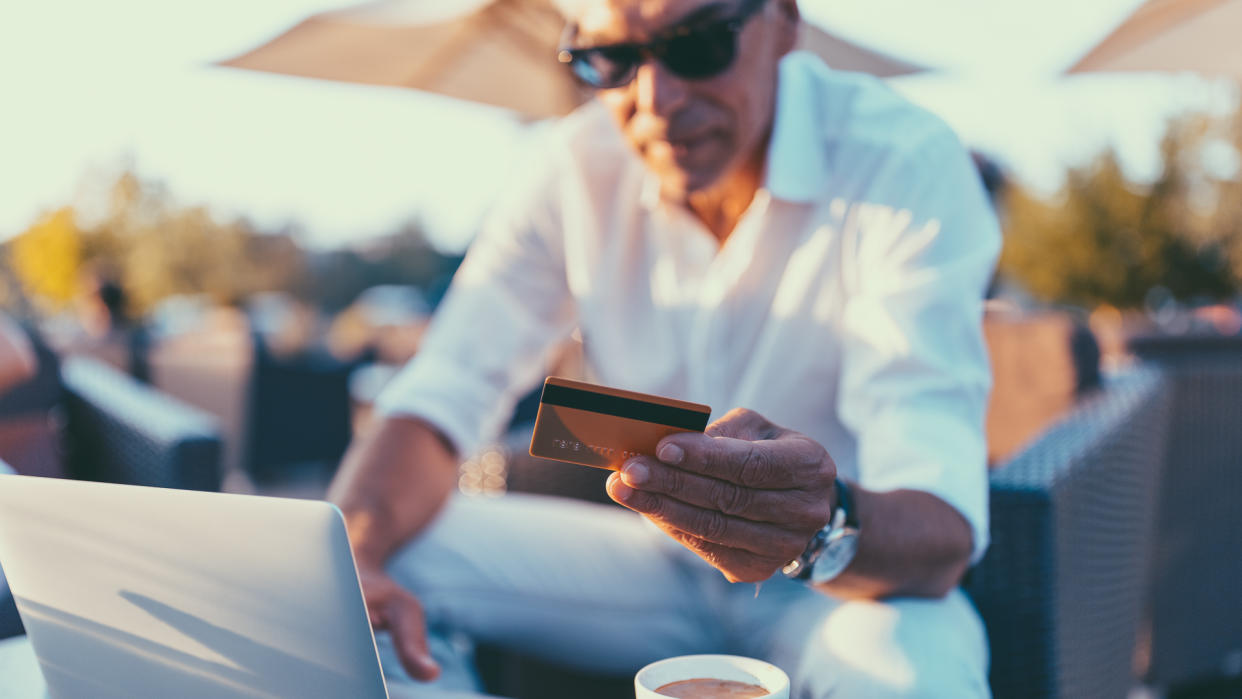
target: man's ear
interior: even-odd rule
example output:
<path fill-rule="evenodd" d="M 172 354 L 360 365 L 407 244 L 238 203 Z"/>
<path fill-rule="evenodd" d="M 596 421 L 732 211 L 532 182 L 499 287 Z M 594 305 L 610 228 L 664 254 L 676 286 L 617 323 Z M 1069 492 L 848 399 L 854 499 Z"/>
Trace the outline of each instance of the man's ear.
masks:
<path fill-rule="evenodd" d="M 801 21 L 800 12 L 796 0 L 774 0 L 780 23 L 779 46 L 781 56 L 793 50 L 797 42 Z"/>

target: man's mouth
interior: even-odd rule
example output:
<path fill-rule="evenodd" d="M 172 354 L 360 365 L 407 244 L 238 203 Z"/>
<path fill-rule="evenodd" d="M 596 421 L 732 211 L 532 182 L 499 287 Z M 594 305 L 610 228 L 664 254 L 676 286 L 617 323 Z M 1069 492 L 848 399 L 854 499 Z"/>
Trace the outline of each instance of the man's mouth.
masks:
<path fill-rule="evenodd" d="M 709 141 L 712 137 L 711 131 L 704 131 L 699 133 L 669 138 L 664 141 L 670 148 L 674 156 L 679 159 L 683 159 L 695 150 Z"/>

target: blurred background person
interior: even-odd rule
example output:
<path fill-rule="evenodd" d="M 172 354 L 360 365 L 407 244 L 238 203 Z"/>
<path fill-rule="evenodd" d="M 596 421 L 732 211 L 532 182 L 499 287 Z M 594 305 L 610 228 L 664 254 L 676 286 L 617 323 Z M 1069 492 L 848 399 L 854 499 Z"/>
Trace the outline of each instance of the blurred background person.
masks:
<path fill-rule="evenodd" d="M 33 347 L 25 333 L 12 319 L 0 311 L 0 397 L 4 394 L 9 388 L 33 376 L 37 367 L 37 361 Z M 12 473 L 12 469 L 0 458 L 0 474 Z M 0 585 L 4 584 L 2 574 L 0 574 Z"/>
<path fill-rule="evenodd" d="M 145 382 L 151 378 L 146 356 L 150 345 L 149 334 L 144 323 L 131 312 L 128 295 L 118 275 L 103 269 L 91 269 L 84 273 L 80 292 L 75 300 L 76 317 L 81 330 L 63 350 L 70 354 L 83 354 L 95 357 Z"/>
<path fill-rule="evenodd" d="M 12 318 L 0 311 L 0 396 L 10 388 L 34 375 L 37 367 L 37 361 L 32 344 L 25 332 Z"/>
<path fill-rule="evenodd" d="M 61 416 L 57 408 L 61 398 L 60 367 L 59 357 L 44 339 L 35 325 L 21 322 L 0 310 L 0 461 L 7 462 L 8 467 L 22 474 L 54 477 L 63 475 L 60 429 Z"/>

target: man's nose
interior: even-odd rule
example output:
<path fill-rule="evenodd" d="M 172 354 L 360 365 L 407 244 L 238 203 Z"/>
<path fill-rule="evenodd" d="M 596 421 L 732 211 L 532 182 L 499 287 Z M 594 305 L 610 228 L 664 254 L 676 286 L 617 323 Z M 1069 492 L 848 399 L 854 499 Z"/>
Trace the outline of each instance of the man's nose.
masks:
<path fill-rule="evenodd" d="M 685 81 L 672 73 L 658 60 L 649 59 L 639 66 L 634 81 L 637 93 L 636 100 L 638 111 L 645 112 L 659 116 L 668 116 L 674 113 L 686 98 L 687 93 Z"/>

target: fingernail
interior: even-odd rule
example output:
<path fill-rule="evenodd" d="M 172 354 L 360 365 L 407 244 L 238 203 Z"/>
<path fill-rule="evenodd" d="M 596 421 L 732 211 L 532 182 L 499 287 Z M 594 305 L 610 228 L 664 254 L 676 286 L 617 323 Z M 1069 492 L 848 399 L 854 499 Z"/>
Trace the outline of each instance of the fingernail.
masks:
<path fill-rule="evenodd" d="M 684 451 L 679 447 L 674 444 L 667 443 L 658 449 L 657 454 L 660 460 L 667 464 L 674 465 L 680 464 L 684 457 Z"/>
<path fill-rule="evenodd" d="M 633 489 L 624 483 L 621 478 L 617 478 L 612 481 L 611 491 L 613 496 L 619 500 L 628 500 L 634 492 Z"/>
<path fill-rule="evenodd" d="M 627 483 L 631 485 L 640 485 L 646 482 L 649 477 L 649 470 L 646 466 L 639 462 L 629 462 L 623 468 L 623 474 Z"/>

